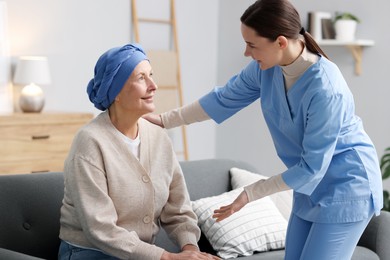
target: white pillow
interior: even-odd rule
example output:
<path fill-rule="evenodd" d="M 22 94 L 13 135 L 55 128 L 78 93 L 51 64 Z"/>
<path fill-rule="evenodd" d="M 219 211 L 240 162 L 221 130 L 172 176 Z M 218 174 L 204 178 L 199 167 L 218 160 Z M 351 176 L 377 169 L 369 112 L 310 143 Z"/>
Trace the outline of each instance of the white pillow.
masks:
<path fill-rule="evenodd" d="M 268 197 L 249 203 L 239 211 L 228 218 L 220 222 L 216 222 L 212 217 L 214 210 L 231 203 L 243 190 L 243 187 L 217 196 L 203 198 L 192 202 L 192 206 L 194 211 L 198 217 L 198 223 L 202 231 L 212 246 L 219 256 L 225 259 L 251 255 L 255 252 L 267 251 L 273 249 L 279 249 L 284 248 L 287 226 L 287 222 L 280 213 L 274 204 Z"/>
<path fill-rule="evenodd" d="M 236 168 L 234 167 L 230 169 L 231 185 L 233 189 L 241 188 L 248 185 L 261 179 L 267 179 L 268 177 L 242 169 Z M 292 208 L 293 194 L 292 190 L 283 191 L 278 193 L 273 194 L 269 196 L 287 221 L 288 221 L 291 213 Z"/>

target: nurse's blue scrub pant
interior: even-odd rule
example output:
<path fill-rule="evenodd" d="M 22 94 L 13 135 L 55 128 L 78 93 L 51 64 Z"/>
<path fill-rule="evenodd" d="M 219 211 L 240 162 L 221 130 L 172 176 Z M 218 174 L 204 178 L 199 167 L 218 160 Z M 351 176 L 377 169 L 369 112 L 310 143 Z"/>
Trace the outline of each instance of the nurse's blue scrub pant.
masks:
<path fill-rule="evenodd" d="M 342 223 L 315 223 L 303 220 L 292 213 L 290 217 L 286 240 L 285 260 L 347 260 L 351 259 L 356 246 L 371 217 L 358 222 Z"/>

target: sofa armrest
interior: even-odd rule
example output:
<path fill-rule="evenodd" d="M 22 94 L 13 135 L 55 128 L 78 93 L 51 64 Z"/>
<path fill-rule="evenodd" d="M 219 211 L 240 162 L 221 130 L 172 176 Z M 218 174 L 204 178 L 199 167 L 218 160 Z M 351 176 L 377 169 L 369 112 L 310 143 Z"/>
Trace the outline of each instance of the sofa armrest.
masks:
<path fill-rule="evenodd" d="M 381 214 L 372 218 L 359 241 L 358 245 L 363 246 L 370 249 L 376 253 L 381 259 L 390 259 L 390 212 L 385 211 L 381 211 Z"/>
<path fill-rule="evenodd" d="M 6 249 L 2 248 L 0 248 L 0 259 L 15 260 L 41 260 L 43 259 L 31 256 L 21 253 Z"/>

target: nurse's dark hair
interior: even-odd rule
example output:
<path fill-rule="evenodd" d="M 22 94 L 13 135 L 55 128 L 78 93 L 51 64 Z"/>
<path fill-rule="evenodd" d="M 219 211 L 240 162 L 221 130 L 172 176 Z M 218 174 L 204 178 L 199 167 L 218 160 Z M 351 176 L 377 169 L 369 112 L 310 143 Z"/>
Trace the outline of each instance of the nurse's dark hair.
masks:
<path fill-rule="evenodd" d="M 311 52 L 316 54 L 318 53 L 327 58 L 327 56 L 309 33 L 304 30 L 301 24 L 300 16 L 298 12 L 289 0 L 258 0 L 247 8 L 240 19 L 242 23 L 251 28 L 254 29 L 259 36 L 267 38 L 274 42 L 279 36 L 284 36 L 291 39 L 298 39 L 300 34 L 303 35 L 307 49 Z"/>

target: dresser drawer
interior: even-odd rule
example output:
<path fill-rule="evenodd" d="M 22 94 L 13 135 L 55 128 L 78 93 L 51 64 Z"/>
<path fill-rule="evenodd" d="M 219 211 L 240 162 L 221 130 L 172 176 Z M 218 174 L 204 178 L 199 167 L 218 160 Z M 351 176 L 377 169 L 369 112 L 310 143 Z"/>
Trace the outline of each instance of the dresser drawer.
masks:
<path fill-rule="evenodd" d="M 62 172 L 65 158 L 66 158 L 67 154 L 63 154 L 61 155 L 51 156 L 47 156 L 43 159 L 25 160 L 0 162 L 0 174 L 21 174 L 28 173 L 51 172 Z"/>
<path fill-rule="evenodd" d="M 63 171 L 64 161 L 68 154 L 72 142 L 75 135 L 79 129 L 93 118 L 93 114 L 81 113 L 59 113 L 29 114 L 17 114 L 9 116 L 0 116 L 0 174 L 19 173 L 28 173 L 50 171 Z"/>
<path fill-rule="evenodd" d="M 35 159 L 47 158 L 48 155 L 61 153 L 59 154 L 68 153 L 71 143 L 75 134 L 80 127 L 80 125 L 68 125 L 64 126 L 60 125 L 44 125 L 42 126 L 21 127 L 13 126 L 5 127 L 0 130 L 0 137 L 1 135 L 0 144 L 0 162 L 6 161 L 19 160 Z"/>

